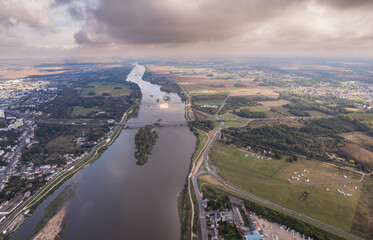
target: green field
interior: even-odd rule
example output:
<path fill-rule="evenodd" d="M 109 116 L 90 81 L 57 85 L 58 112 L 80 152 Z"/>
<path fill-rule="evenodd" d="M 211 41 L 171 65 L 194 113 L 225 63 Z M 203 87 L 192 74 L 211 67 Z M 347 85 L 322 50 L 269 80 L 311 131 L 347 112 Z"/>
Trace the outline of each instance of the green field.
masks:
<path fill-rule="evenodd" d="M 219 119 L 224 120 L 229 120 L 238 118 L 234 115 L 230 115 L 226 114 L 228 115 L 223 115 L 219 116 Z"/>
<path fill-rule="evenodd" d="M 218 143 L 214 148 L 211 158 L 218 167 L 221 173 L 235 185 L 243 190 L 280 205 L 306 215 L 323 222 L 339 228 L 345 231 L 350 232 L 356 209 L 361 193 L 362 183 L 359 182 L 361 175 L 339 169 L 326 164 L 313 161 L 300 159 L 296 162 L 292 163 L 288 163 L 284 159 L 280 160 L 274 159 L 270 160 L 252 157 L 250 152 L 243 151 L 234 147 Z M 288 179 L 294 176 L 294 172 L 303 172 L 304 168 L 311 171 L 305 174 L 307 178 L 301 178 L 300 182 L 294 181 L 288 182 Z M 347 193 L 352 193 L 352 197 L 347 197 L 337 193 L 337 189 L 343 190 Z M 310 182 L 304 182 L 305 179 L 310 179 Z M 347 180 L 342 176 L 347 175 Z M 357 190 L 353 189 L 357 185 Z M 325 191 L 327 187 L 330 191 Z M 247 153 L 248 157 L 244 157 Z"/>
<path fill-rule="evenodd" d="M 237 127 L 242 125 L 242 123 L 241 122 L 231 121 L 224 121 L 224 123 L 226 126 L 233 127 Z"/>
<path fill-rule="evenodd" d="M 101 81 L 103 82 L 95 82 L 91 83 L 84 87 L 82 91 L 81 92 L 81 96 L 90 96 L 89 93 L 93 92 L 96 94 L 91 96 L 102 96 L 103 93 L 107 93 L 113 96 L 126 96 L 130 94 L 131 92 L 128 86 L 123 83 L 119 83 L 109 82 Z"/>
<path fill-rule="evenodd" d="M 352 232 L 357 235 L 365 238 L 368 239 L 373 236 L 373 178 L 366 178 L 364 185 L 363 190 L 362 196 L 360 200 L 354 221 L 353 227 L 352 228 Z"/>
<path fill-rule="evenodd" d="M 72 117 L 76 117 L 81 116 L 79 117 L 84 117 L 94 112 L 98 112 L 102 111 L 102 110 L 96 107 L 90 108 L 86 108 L 82 106 L 75 106 L 73 109 L 72 113 L 71 114 Z"/>
<path fill-rule="evenodd" d="M 80 135 L 61 135 L 55 138 L 46 145 L 46 148 L 51 148 L 55 150 L 63 150 L 67 151 L 74 147 L 74 144 L 73 139 L 79 136 Z"/>
<path fill-rule="evenodd" d="M 206 133 L 202 131 L 198 130 L 196 131 L 198 134 L 198 138 L 195 152 L 193 153 L 192 160 L 195 161 L 197 156 L 199 155 L 202 149 L 208 140 L 208 137 Z"/>

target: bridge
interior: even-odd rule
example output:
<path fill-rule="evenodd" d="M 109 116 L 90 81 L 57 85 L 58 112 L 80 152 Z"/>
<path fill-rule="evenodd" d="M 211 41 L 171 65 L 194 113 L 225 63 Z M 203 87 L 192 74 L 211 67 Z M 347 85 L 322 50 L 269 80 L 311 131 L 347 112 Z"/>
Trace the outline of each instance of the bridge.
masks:
<path fill-rule="evenodd" d="M 92 123 L 70 122 L 64 122 L 60 120 L 48 120 L 36 119 L 32 117 L 16 112 L 5 110 L 4 113 L 8 114 L 15 117 L 20 118 L 31 121 L 37 123 L 48 124 L 57 125 L 80 126 L 103 126 L 112 124 L 120 126 L 122 126 L 125 128 L 140 128 L 149 125 L 160 127 L 173 126 L 186 126 L 188 125 L 188 121 L 184 120 L 171 120 L 165 121 L 157 120 L 159 121 L 137 122 L 130 122 L 122 123 L 118 122 L 112 123 L 105 122 L 99 123 Z"/>
<path fill-rule="evenodd" d="M 169 120 L 165 121 L 159 120 L 155 121 L 135 122 L 127 122 L 123 123 L 119 122 L 110 123 L 106 122 L 96 123 L 69 122 L 65 122 L 57 119 L 52 120 L 48 120 L 36 119 L 26 115 L 20 113 L 4 110 L 4 113 L 20 118 L 31 121 L 36 123 L 49 124 L 61 125 L 76 126 L 102 126 L 114 124 L 115 125 L 122 126 L 125 128 L 140 128 L 145 126 L 150 125 L 158 127 L 177 126 L 187 126 L 190 120 Z M 240 118 L 247 120 L 246 124 L 243 120 L 235 119 L 224 120 L 215 118 L 210 121 L 218 122 L 222 122 L 227 121 L 232 122 L 240 122 L 243 124 L 237 127 L 242 127 L 246 126 L 249 122 L 254 121 L 269 121 L 274 120 L 297 119 L 309 119 L 326 118 L 330 116 L 323 117 L 321 116 L 311 116 L 307 117 L 293 117 L 271 118 Z M 209 116 L 211 115 L 204 113 Z"/>
<path fill-rule="evenodd" d="M 189 121 L 183 120 L 185 121 L 167 121 L 143 122 L 132 122 L 120 123 L 116 123 L 116 125 L 121 125 L 125 128 L 139 128 L 144 127 L 149 125 L 158 127 L 175 126 L 187 126 Z"/>

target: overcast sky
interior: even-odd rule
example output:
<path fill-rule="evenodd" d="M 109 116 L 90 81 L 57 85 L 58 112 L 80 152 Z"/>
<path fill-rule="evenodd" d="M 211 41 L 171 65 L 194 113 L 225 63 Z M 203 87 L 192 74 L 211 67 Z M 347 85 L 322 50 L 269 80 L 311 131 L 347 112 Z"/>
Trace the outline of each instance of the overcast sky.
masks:
<path fill-rule="evenodd" d="M 308 56 L 333 57 L 373 57 L 373 0 L 0 0 L 0 58 L 59 57 L 102 56 L 136 57 L 157 56 Z"/>

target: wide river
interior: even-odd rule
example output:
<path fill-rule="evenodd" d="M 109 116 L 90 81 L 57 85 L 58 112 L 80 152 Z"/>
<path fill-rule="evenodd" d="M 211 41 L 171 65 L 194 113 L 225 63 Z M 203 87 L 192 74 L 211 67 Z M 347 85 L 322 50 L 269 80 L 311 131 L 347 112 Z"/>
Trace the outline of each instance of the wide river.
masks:
<path fill-rule="evenodd" d="M 194 150 L 196 139 L 187 126 L 171 127 L 158 128 L 159 137 L 147 163 L 142 166 L 138 166 L 134 157 L 134 138 L 138 129 L 124 129 L 115 142 L 97 161 L 80 172 L 64 184 L 41 204 L 37 208 L 32 216 L 25 221 L 12 236 L 13 240 L 28 239 L 43 215 L 46 207 L 61 191 L 68 184 L 73 183 L 76 191 L 74 197 L 69 206 L 65 220 L 66 226 L 61 239 L 116 239 L 141 240 L 150 239 L 171 240 L 180 239 L 180 225 L 177 204 L 177 198 L 184 185 L 188 172 L 191 155 Z M 137 83 L 141 89 L 143 96 L 138 116 L 129 120 L 129 122 L 141 122 L 161 120 L 185 120 L 184 116 L 185 106 L 177 94 L 168 94 L 171 98 L 168 107 L 163 98 L 166 94 L 160 91 L 160 87 L 144 81 L 141 78 L 145 70 L 143 66 L 137 65 L 128 76 L 127 80 Z M 159 104 L 155 101 L 160 98 Z"/>

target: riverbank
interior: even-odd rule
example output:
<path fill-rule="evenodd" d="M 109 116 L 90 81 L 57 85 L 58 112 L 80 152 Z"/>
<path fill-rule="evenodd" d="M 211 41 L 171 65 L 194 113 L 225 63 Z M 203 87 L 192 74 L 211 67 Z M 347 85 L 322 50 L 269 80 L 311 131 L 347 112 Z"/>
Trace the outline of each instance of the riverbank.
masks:
<path fill-rule="evenodd" d="M 113 144 L 115 140 L 119 135 L 122 129 L 123 129 L 123 125 L 117 125 L 110 136 L 103 140 L 90 151 L 87 156 L 78 161 L 67 170 L 62 172 L 58 174 L 22 204 L 12 213 L 9 216 L 2 224 L 1 228 L 1 232 L 9 234 L 15 231 L 32 213 L 40 203 L 50 195 L 57 189 L 65 182 L 81 170 L 94 162 L 107 150 L 109 146 Z M 119 123 L 124 123 L 132 117 L 136 116 L 137 114 L 140 103 L 140 100 L 137 100 L 134 105 L 127 110 L 123 115 Z M 26 215 L 25 212 L 29 212 Z M 12 223 L 16 221 L 16 224 Z"/>
<path fill-rule="evenodd" d="M 41 240 L 58 239 L 59 234 L 60 235 L 63 228 L 62 225 L 63 220 L 65 216 L 68 204 L 66 202 L 62 207 L 47 223 L 32 239 L 35 240 Z"/>

